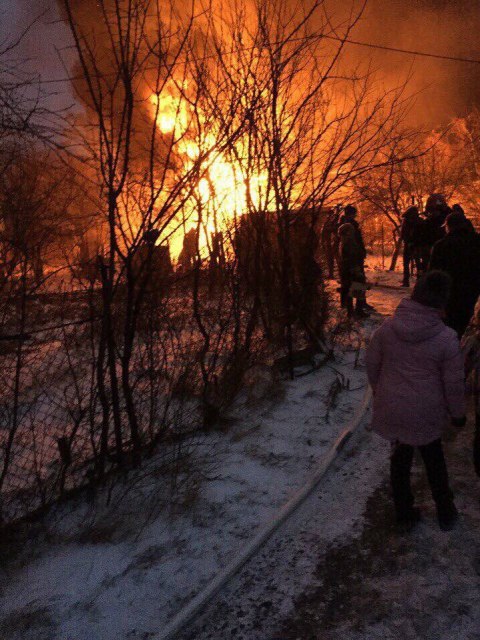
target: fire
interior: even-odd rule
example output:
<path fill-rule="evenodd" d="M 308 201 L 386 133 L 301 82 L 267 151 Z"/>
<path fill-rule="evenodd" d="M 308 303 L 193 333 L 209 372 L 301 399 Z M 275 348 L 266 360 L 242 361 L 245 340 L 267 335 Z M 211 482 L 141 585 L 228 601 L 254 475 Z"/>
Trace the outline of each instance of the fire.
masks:
<path fill-rule="evenodd" d="M 170 93 L 163 92 L 160 96 L 154 94 L 150 97 L 150 101 L 153 106 L 154 113 L 156 116 L 157 127 L 165 134 L 183 135 L 188 127 L 188 113 L 184 101 L 177 99 Z"/>
<path fill-rule="evenodd" d="M 224 153 L 216 151 L 201 170 L 203 176 L 197 185 L 195 201 L 187 217 L 190 228 L 198 226 L 198 207 L 202 209 L 201 227 L 199 240 L 201 252 L 205 253 L 210 243 L 209 237 L 215 233 L 225 231 L 231 221 L 248 210 L 247 195 L 248 186 L 253 207 L 261 208 L 267 186 L 267 171 L 254 175 L 247 181 L 238 162 L 229 160 Z M 170 86 L 166 94 L 159 97 L 154 93 L 150 98 L 157 126 L 163 134 L 175 136 L 177 153 L 184 158 L 185 166 L 187 170 L 198 157 L 201 152 L 197 141 L 188 136 L 189 124 L 192 119 L 185 100 L 173 95 L 173 88 Z M 214 133 L 207 133 L 202 139 L 202 147 L 208 149 L 215 149 L 216 141 Z M 172 238 L 171 252 L 175 257 L 180 253 L 183 232 L 182 237 Z M 237 150 L 241 152 L 241 141 Z"/>

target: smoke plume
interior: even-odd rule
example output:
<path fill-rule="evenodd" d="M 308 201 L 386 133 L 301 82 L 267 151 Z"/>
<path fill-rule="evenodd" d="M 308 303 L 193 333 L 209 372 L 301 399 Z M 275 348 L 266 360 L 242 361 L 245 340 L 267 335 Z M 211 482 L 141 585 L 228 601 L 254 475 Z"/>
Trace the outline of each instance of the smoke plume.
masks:
<path fill-rule="evenodd" d="M 480 44 L 478 37 L 480 30 L 480 14 L 477 0 L 369 0 L 363 18 L 352 36 L 354 39 L 398 48 L 436 53 L 447 56 L 480 59 Z M 463 116 L 475 106 L 480 106 L 480 84 L 478 80 L 480 64 L 464 63 L 369 49 L 351 45 L 347 51 L 355 59 L 368 56 L 392 84 L 412 73 L 412 90 L 418 93 L 413 115 L 419 123 L 435 127 L 456 116 Z"/>
<path fill-rule="evenodd" d="M 477 0 L 368 0 L 364 15 L 351 35 L 354 39 L 387 46 L 461 57 L 480 59 L 480 44 L 477 37 L 480 32 L 480 13 Z M 354 45 L 347 45 L 346 53 L 352 65 L 369 60 L 385 77 L 388 85 L 400 84 L 407 76 L 412 75 L 411 91 L 417 95 L 412 116 L 417 123 L 430 127 L 436 127 L 453 117 L 465 115 L 473 106 L 480 106 L 480 65 L 448 61 L 370 49 Z M 38 61 L 38 69 L 47 79 L 49 75 L 62 75 L 54 48 L 69 44 L 69 35 L 66 27 L 50 25 L 47 38 L 44 26 L 43 35 L 32 33 L 24 44 L 26 54 Z M 58 17 L 58 11 L 62 3 L 57 0 L 12 0 L 3 21 L 3 31 L 11 32 L 22 28 L 22 21 L 30 20 L 34 14 L 50 9 L 49 17 Z M 333 14 L 350 11 L 351 3 L 326 0 L 329 11 Z M 93 16 L 97 7 L 95 0 L 77 0 L 77 7 L 81 7 L 85 14 Z M 354 0 L 358 8 L 363 0 Z"/>

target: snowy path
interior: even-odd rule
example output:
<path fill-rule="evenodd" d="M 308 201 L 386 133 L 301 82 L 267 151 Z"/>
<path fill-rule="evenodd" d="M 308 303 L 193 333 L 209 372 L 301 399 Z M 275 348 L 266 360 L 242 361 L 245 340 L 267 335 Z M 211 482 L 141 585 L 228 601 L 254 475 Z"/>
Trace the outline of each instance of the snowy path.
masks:
<path fill-rule="evenodd" d="M 299 594 L 318 583 L 318 564 L 321 557 L 326 555 L 328 549 L 357 534 L 362 530 L 366 505 L 373 491 L 383 485 L 388 468 L 388 446 L 364 429 L 368 424 L 368 414 L 345 450 L 334 463 L 320 486 L 292 518 L 277 532 L 260 553 L 212 604 L 202 617 L 179 637 L 183 640 L 201 640 L 215 638 L 233 637 L 245 640 L 281 639 L 288 637 L 274 631 L 292 608 Z M 369 300 L 383 316 L 390 315 L 406 291 L 399 289 L 400 273 L 369 272 L 369 281 L 388 286 L 371 289 Z"/>
<path fill-rule="evenodd" d="M 480 595 L 480 524 L 479 481 L 474 472 L 471 457 L 473 420 L 445 449 L 460 519 L 453 532 L 445 533 L 439 530 L 421 463 L 417 460 L 414 470 L 414 487 L 423 516 L 422 522 L 411 534 L 399 535 L 392 525 L 392 511 L 387 478 L 378 486 L 374 485 L 365 506 L 364 521 L 357 535 L 349 535 L 334 545 L 318 560 L 315 575 L 318 587 L 313 583 L 296 596 L 294 608 L 275 626 L 274 633 L 263 638 L 317 640 L 478 640 L 480 633 L 479 599 Z M 249 640 L 258 638 L 252 634 Z"/>

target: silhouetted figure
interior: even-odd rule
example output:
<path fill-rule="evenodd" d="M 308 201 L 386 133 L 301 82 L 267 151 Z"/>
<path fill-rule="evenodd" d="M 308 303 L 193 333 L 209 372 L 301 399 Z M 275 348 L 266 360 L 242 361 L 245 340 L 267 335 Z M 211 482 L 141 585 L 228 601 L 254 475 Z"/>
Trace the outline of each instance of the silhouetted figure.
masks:
<path fill-rule="evenodd" d="M 184 272 L 189 272 L 195 267 L 197 260 L 198 238 L 198 233 L 196 228 L 193 228 L 186 232 L 183 239 L 183 245 L 182 250 L 179 256 L 179 261 L 180 269 Z"/>
<path fill-rule="evenodd" d="M 338 232 L 340 216 L 339 210 L 335 208 L 328 213 L 321 231 L 321 239 L 323 251 L 325 257 L 328 273 L 328 279 L 334 279 L 335 262 L 338 264 Z"/>
<path fill-rule="evenodd" d="M 133 258 L 132 266 L 134 275 L 140 279 L 141 286 L 151 289 L 154 282 L 156 288 L 162 280 L 164 285 L 166 279 L 173 273 L 173 269 L 168 244 L 164 245 L 155 245 L 161 233 L 156 229 L 152 229 L 145 232 L 142 238 L 143 242 L 138 248 Z"/>
<path fill-rule="evenodd" d="M 344 212 L 339 221 L 340 227 L 344 224 L 350 224 L 353 226 L 355 239 L 362 257 L 362 270 L 363 276 L 361 281 L 356 281 L 366 283 L 365 271 L 364 264 L 367 253 L 361 228 L 356 218 L 357 216 L 357 208 L 350 204 L 345 207 Z M 356 311 L 357 315 L 365 315 L 367 311 L 375 309 L 366 302 L 366 289 L 357 292 L 357 304 Z"/>
<path fill-rule="evenodd" d="M 339 258 L 340 290 L 341 306 L 347 310 L 348 317 L 352 316 L 354 311 L 352 285 L 355 283 L 362 284 L 366 284 L 366 279 L 364 269 L 364 252 L 362 247 L 358 242 L 354 226 L 350 223 L 345 223 L 339 227 L 338 233 L 340 241 L 339 246 Z M 355 311 L 357 315 L 361 316 L 365 314 L 365 298 L 360 291 L 356 298 L 356 304 Z"/>
<path fill-rule="evenodd" d="M 420 229 L 422 222 L 417 206 L 411 206 L 406 211 L 403 216 L 401 231 L 401 238 L 403 242 L 403 286 L 409 287 L 410 283 L 410 277 L 412 264 L 415 263 L 418 272 L 420 269 L 420 255 L 419 250 L 421 237 L 420 233 Z"/>
<path fill-rule="evenodd" d="M 345 207 L 343 215 L 339 218 L 339 227 L 344 224 L 349 223 L 354 227 L 354 231 L 356 240 L 363 254 L 363 260 L 365 260 L 367 254 L 360 225 L 357 220 L 357 211 L 356 207 L 350 204 Z"/>
<path fill-rule="evenodd" d="M 446 217 L 451 211 L 446 202 L 445 197 L 441 194 L 431 194 L 427 200 L 425 210 L 425 217 L 420 221 L 417 231 L 417 250 L 419 271 L 423 273 L 428 269 L 431 254 L 434 244 L 445 236 L 445 223 Z"/>
<path fill-rule="evenodd" d="M 453 280 L 451 295 L 446 308 L 446 324 L 454 329 L 461 338 L 471 318 L 477 299 L 480 294 L 480 236 L 474 231 L 463 213 L 457 211 L 448 215 L 446 221 L 447 235 L 435 244 L 432 253 L 430 263 L 430 269 L 440 269 L 448 273 Z"/>
<path fill-rule="evenodd" d="M 454 204 L 452 207 L 452 212 L 461 214 L 465 219 L 465 227 L 472 231 L 476 231 L 471 221 L 466 216 L 463 207 L 459 204 Z"/>
<path fill-rule="evenodd" d="M 433 246 L 436 242 L 444 237 L 446 232 L 444 227 L 447 215 L 451 214 L 451 210 L 442 194 L 433 194 L 428 197 L 425 208 L 425 219 L 426 235 L 429 245 Z"/>
<path fill-rule="evenodd" d="M 222 232 L 214 232 L 211 236 L 210 264 L 216 267 L 223 267 L 225 264 L 225 254 L 224 249 L 223 236 Z"/>

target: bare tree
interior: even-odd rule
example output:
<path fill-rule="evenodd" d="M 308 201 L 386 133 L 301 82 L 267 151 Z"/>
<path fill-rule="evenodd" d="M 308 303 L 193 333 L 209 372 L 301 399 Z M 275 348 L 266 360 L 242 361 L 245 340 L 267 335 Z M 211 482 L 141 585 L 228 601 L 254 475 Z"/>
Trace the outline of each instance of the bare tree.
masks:
<path fill-rule="evenodd" d="M 356 191 L 360 200 L 370 208 L 373 216 L 380 216 L 391 228 L 393 252 L 389 269 L 394 271 L 401 245 L 401 238 L 400 234 L 403 214 L 410 205 L 417 205 L 421 212 L 428 196 L 433 193 L 443 193 L 448 200 L 460 194 L 461 186 L 469 183 L 468 156 L 463 139 L 453 133 L 455 129 L 451 126 L 445 130 L 428 134 L 420 131 L 407 131 L 385 149 L 387 160 L 383 165 L 373 169 L 355 181 Z"/>
<path fill-rule="evenodd" d="M 344 43 L 362 15 L 362 8 L 345 22 L 333 24 L 326 5 L 322 0 L 309 0 L 292 3 L 260 0 L 252 4 L 237 3 L 218 25 L 218 18 L 212 18 L 209 45 L 216 62 L 215 69 L 222 79 L 216 83 L 230 96 L 242 95 L 238 116 L 245 124 L 241 139 L 232 146 L 229 155 L 246 185 L 244 208 L 258 223 L 253 237 L 256 244 L 253 257 L 255 264 L 254 286 L 268 290 L 269 294 L 255 294 L 269 305 L 272 301 L 272 277 L 277 284 L 279 311 L 292 375 L 293 327 L 297 318 L 318 342 L 322 337 L 310 314 L 304 312 L 306 299 L 298 296 L 299 275 L 294 254 L 299 243 L 293 228 L 304 219 L 309 256 L 316 254 L 318 220 L 323 207 L 351 187 L 353 180 L 375 167 L 389 164 L 383 150 L 398 135 L 399 125 L 409 105 L 404 86 L 388 91 L 381 88 L 370 70 L 348 70 L 343 55 Z M 315 263 L 311 260 L 309 273 L 304 273 L 299 279 L 310 283 L 309 296 L 316 297 Z M 221 123 L 229 112 L 229 101 L 214 100 L 216 120 Z M 276 230 L 273 238 L 265 233 L 264 216 L 270 218 Z M 268 248 L 270 244 L 269 268 L 262 258 Z"/>
<path fill-rule="evenodd" d="M 151 273 L 152 255 L 156 249 L 144 250 L 152 231 L 156 232 L 156 245 L 166 247 L 179 228 L 184 228 L 198 199 L 197 190 L 209 164 L 220 155 L 236 131 L 224 131 L 218 136 L 204 136 L 205 120 L 198 107 L 202 90 L 201 84 L 191 85 L 187 77 L 191 55 L 196 51 L 190 40 L 196 12 L 193 4 L 187 15 L 180 18 L 173 3 L 168 6 L 153 0 L 101 2 L 94 6 L 95 20 L 86 20 L 81 8 L 67 0 L 64 7 L 78 55 L 81 78 L 74 84 L 86 107 L 86 118 L 75 130 L 85 149 L 84 157 L 98 177 L 100 212 L 107 230 L 106 256 L 100 258 L 102 293 L 102 337 L 100 341 L 98 373 L 108 372 L 108 384 L 118 461 L 123 460 L 123 409 L 127 417 L 130 438 L 136 460 L 141 446 L 141 438 L 131 379 L 131 370 L 138 325 Z M 105 416 L 111 408 L 104 406 Z M 197 141 L 192 150 L 192 139 Z"/>

